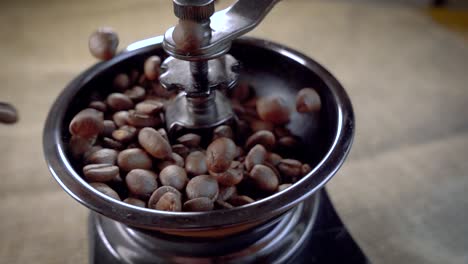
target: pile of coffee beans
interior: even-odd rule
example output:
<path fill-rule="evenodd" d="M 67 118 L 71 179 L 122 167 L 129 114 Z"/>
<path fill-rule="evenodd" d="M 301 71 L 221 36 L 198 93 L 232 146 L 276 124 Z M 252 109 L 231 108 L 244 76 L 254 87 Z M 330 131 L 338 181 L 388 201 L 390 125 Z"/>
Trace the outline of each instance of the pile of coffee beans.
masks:
<path fill-rule="evenodd" d="M 239 122 L 233 126 L 221 125 L 204 134 L 188 133 L 169 139 L 165 129 L 165 107 L 176 95 L 164 90 L 158 81 L 161 59 L 156 56 L 150 56 L 138 72 L 136 69 L 117 74 L 109 85 L 114 91 L 103 98 L 90 100 L 88 106 L 75 115 L 69 125 L 69 131 L 72 135 L 69 142 L 69 152 L 81 167 L 83 177 L 95 189 L 117 200 L 122 200 L 131 205 L 166 211 L 205 211 L 217 209 L 227 209 L 251 203 L 287 188 L 312 170 L 309 165 L 291 157 L 300 147 L 301 143 L 299 138 L 286 128 L 293 110 L 301 113 L 319 111 L 321 106 L 320 98 L 315 90 L 308 88 L 301 90 L 297 96 L 296 105 L 291 106 L 280 96 L 257 97 L 254 90 L 247 83 L 241 83 L 228 94 Z"/>

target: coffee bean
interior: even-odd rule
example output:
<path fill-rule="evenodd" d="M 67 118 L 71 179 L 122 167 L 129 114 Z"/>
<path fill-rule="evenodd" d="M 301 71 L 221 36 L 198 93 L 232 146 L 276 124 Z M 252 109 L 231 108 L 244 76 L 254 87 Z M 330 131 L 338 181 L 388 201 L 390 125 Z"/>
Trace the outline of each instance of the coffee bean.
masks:
<path fill-rule="evenodd" d="M 149 198 L 153 192 L 158 188 L 157 179 L 157 175 L 153 172 L 149 170 L 139 169 L 133 169 L 126 175 L 125 180 L 127 186 L 130 193 L 139 197 Z"/>
<path fill-rule="evenodd" d="M 160 198 L 156 204 L 154 209 L 159 210 L 166 211 L 170 211 L 177 212 L 182 210 L 182 205 L 180 196 L 170 192 L 167 192 Z"/>
<path fill-rule="evenodd" d="M 127 111 L 117 111 L 113 116 L 113 120 L 117 127 L 121 127 L 122 126 L 127 125 L 128 118 L 129 116 L 129 112 Z"/>
<path fill-rule="evenodd" d="M 135 106 L 135 110 L 139 113 L 151 115 L 154 115 L 161 112 L 163 110 L 164 106 L 165 105 L 161 102 L 153 100 L 146 100 L 144 101 L 139 103 Z"/>
<path fill-rule="evenodd" d="M 257 144 L 251 149 L 247 155 L 245 160 L 245 164 L 247 171 L 250 171 L 255 165 L 264 163 L 267 155 L 267 152 L 265 148 L 261 145 Z"/>
<path fill-rule="evenodd" d="M 226 125 L 222 125 L 215 128 L 213 132 L 213 140 L 223 137 L 233 139 L 233 133 L 232 128 Z"/>
<path fill-rule="evenodd" d="M 111 28 L 107 27 L 101 27 L 91 34 L 89 38 L 88 44 L 90 53 L 95 57 L 101 60 L 107 60 L 111 59 L 115 55 L 119 41 L 117 33 Z"/>
<path fill-rule="evenodd" d="M 286 136 L 291 136 L 293 135 L 290 130 L 285 127 L 281 126 L 277 126 L 279 127 L 275 127 L 274 132 L 274 133 L 277 138 L 288 137 Z"/>
<path fill-rule="evenodd" d="M 239 167 L 236 165 L 234 165 L 235 167 L 232 166 L 232 164 L 242 164 L 238 161 L 234 161 L 231 163 L 231 168 L 223 172 L 219 173 L 214 173 L 210 171 L 210 175 L 211 175 L 216 178 L 219 184 L 226 186 L 232 186 L 236 185 L 242 181 L 243 177 L 243 169 L 241 166 Z"/>
<path fill-rule="evenodd" d="M 127 95 L 120 93 L 112 93 L 107 97 L 106 101 L 109 107 L 114 111 L 119 111 L 131 109 L 134 106 L 132 101 Z"/>
<path fill-rule="evenodd" d="M 250 173 L 250 177 L 252 178 L 256 185 L 256 186 L 262 190 L 272 192 L 276 190 L 279 184 L 279 181 L 277 175 L 268 167 L 264 165 L 259 164 L 254 166 Z"/>
<path fill-rule="evenodd" d="M 304 163 L 301 168 L 301 172 L 302 176 L 304 176 L 308 174 L 308 173 L 312 171 L 312 169 L 310 165 L 306 163 Z"/>
<path fill-rule="evenodd" d="M 215 178 L 209 175 L 200 175 L 191 179 L 188 183 L 186 187 L 186 194 L 188 199 L 192 199 L 202 197 L 206 197 L 212 200 L 216 200 L 219 191 L 217 182 Z"/>
<path fill-rule="evenodd" d="M 236 150 L 235 159 L 239 159 L 240 157 L 244 156 L 245 152 L 244 152 L 243 148 L 239 147 L 241 146 L 236 146 Z"/>
<path fill-rule="evenodd" d="M 241 102 L 245 101 L 250 95 L 250 88 L 248 84 L 244 82 L 242 82 L 238 84 L 238 86 L 233 89 L 231 93 L 231 97 Z"/>
<path fill-rule="evenodd" d="M 134 69 L 130 71 L 129 77 L 130 83 L 133 84 L 137 83 L 140 77 L 140 74 L 138 70 Z"/>
<path fill-rule="evenodd" d="M 159 77 L 161 60 L 160 57 L 156 56 L 152 56 L 148 58 L 147 58 L 144 64 L 144 72 L 147 79 L 153 81 L 153 80 L 157 80 Z"/>
<path fill-rule="evenodd" d="M 88 156 L 86 157 L 85 164 L 110 164 L 114 165 L 116 162 L 118 153 L 117 151 L 113 149 L 104 148 L 94 152 Z"/>
<path fill-rule="evenodd" d="M 262 145 L 268 150 L 272 150 L 276 143 L 276 139 L 273 133 L 269 131 L 265 130 L 261 130 L 261 131 L 256 132 L 250 136 L 247 140 L 245 148 L 250 149 L 254 146 L 258 144 Z"/>
<path fill-rule="evenodd" d="M 112 137 L 112 132 L 116 130 L 118 128 L 112 120 L 104 120 L 103 123 L 103 130 L 101 131 L 101 135 L 107 137 Z"/>
<path fill-rule="evenodd" d="M 176 165 L 183 168 L 185 167 L 185 162 L 183 158 L 179 155 L 178 154 L 173 152 L 171 155 L 171 158 L 164 160 L 160 160 L 162 161 L 158 162 L 157 167 L 160 171 L 170 165 Z"/>
<path fill-rule="evenodd" d="M 112 198 L 120 201 L 121 200 L 117 192 L 107 185 L 107 184 L 99 182 L 94 182 L 90 183 L 90 187 L 91 186 L 98 191 Z"/>
<path fill-rule="evenodd" d="M 222 209 L 230 209 L 234 208 L 234 206 L 224 201 L 218 199 L 215 203 Z"/>
<path fill-rule="evenodd" d="M 139 86 L 133 86 L 132 88 L 125 91 L 124 94 L 129 97 L 132 101 L 137 102 L 144 100 L 146 93 L 145 89 L 143 87 Z"/>
<path fill-rule="evenodd" d="M 282 147 L 290 149 L 293 148 L 297 148 L 299 145 L 299 141 L 294 137 L 290 136 L 286 136 L 281 138 L 278 140 L 278 145 Z"/>
<path fill-rule="evenodd" d="M 220 200 L 224 201 L 228 200 L 232 197 L 237 194 L 237 188 L 234 186 L 219 186 L 219 191 L 218 200 Z"/>
<path fill-rule="evenodd" d="M 163 128 L 161 128 L 156 131 L 159 133 L 168 143 L 169 141 L 169 140 L 166 130 Z"/>
<path fill-rule="evenodd" d="M 83 157 L 83 160 L 86 164 L 86 160 L 94 153 L 99 150 L 103 149 L 103 147 L 99 145 L 94 145 L 85 152 L 82 157 Z"/>
<path fill-rule="evenodd" d="M 69 143 L 69 148 L 71 153 L 74 158 L 78 158 L 85 153 L 91 149 L 96 140 L 96 138 L 84 138 L 77 136 L 72 136 Z"/>
<path fill-rule="evenodd" d="M 321 101 L 320 97 L 317 92 L 313 89 L 309 88 L 304 88 L 299 91 L 296 97 L 296 108 L 297 112 L 302 113 L 312 112 L 316 112 L 320 111 L 321 107 Z"/>
<path fill-rule="evenodd" d="M 8 103 L 6 103 L 0 102 L 0 123 L 8 124 L 12 124 L 17 122 L 18 120 L 18 112 L 16 108 L 12 105 Z"/>
<path fill-rule="evenodd" d="M 236 154 L 236 145 L 231 139 L 227 138 L 218 138 L 209 145 L 207 149 L 207 165 L 209 170 L 216 173 L 224 172 L 228 169 Z"/>
<path fill-rule="evenodd" d="M 88 107 L 91 108 L 95 109 L 104 113 L 105 112 L 107 111 L 107 106 L 104 102 L 98 101 L 94 101 L 90 102 L 90 103 Z"/>
<path fill-rule="evenodd" d="M 302 163 L 297 160 L 291 159 L 284 159 L 282 160 L 281 160 L 277 166 L 277 167 L 282 174 L 288 177 L 297 177 L 302 176 Z"/>
<path fill-rule="evenodd" d="M 196 198 L 186 201 L 183 206 L 184 211 L 194 212 L 203 211 L 209 211 L 213 209 L 214 205 L 213 201 L 209 198 L 205 197 L 198 197 L 200 198 Z"/>
<path fill-rule="evenodd" d="M 273 123 L 261 120 L 255 119 L 254 119 L 249 122 L 251 128 L 253 132 L 262 131 L 260 130 L 274 131 L 274 127 Z"/>
<path fill-rule="evenodd" d="M 91 164 L 84 167 L 83 168 L 83 173 L 87 180 L 94 182 L 105 182 L 109 181 L 113 179 L 118 175 L 119 175 L 119 169 L 117 166 L 109 164 Z"/>
<path fill-rule="evenodd" d="M 175 144 L 177 145 L 173 145 L 172 148 L 173 152 L 178 154 L 179 155 L 183 158 L 185 159 L 190 152 L 189 148 L 181 144 Z"/>
<path fill-rule="evenodd" d="M 204 174 L 208 172 L 208 169 L 206 161 L 206 155 L 199 151 L 193 151 L 195 152 L 191 152 L 189 155 L 188 154 L 185 160 L 185 168 L 188 174 L 191 175 L 199 175 Z"/>
<path fill-rule="evenodd" d="M 186 134 L 178 138 L 177 141 L 178 142 L 190 148 L 194 148 L 199 146 L 201 139 L 202 138 L 198 135 L 191 133 L 187 134 Z"/>
<path fill-rule="evenodd" d="M 290 116 L 290 110 L 288 105 L 284 98 L 276 95 L 269 96 L 260 98 L 257 102 L 257 112 L 261 119 L 265 121 L 269 121 L 275 124 L 280 125 L 289 122 Z"/>
<path fill-rule="evenodd" d="M 249 204 L 255 202 L 255 200 L 245 195 L 236 196 L 238 195 L 232 197 L 227 201 L 231 204 L 235 206 L 241 206 Z"/>
<path fill-rule="evenodd" d="M 92 108 L 86 108 L 78 113 L 71 121 L 69 128 L 70 133 L 73 135 L 88 139 L 95 137 L 102 131 L 104 126 L 103 123 L 103 113 Z"/>
<path fill-rule="evenodd" d="M 117 159 L 118 166 L 123 170 L 126 171 L 130 171 L 134 169 L 144 169 L 148 170 L 151 169 L 152 165 L 152 161 L 151 159 L 146 152 L 141 149 L 135 148 L 131 148 L 133 149 L 127 149 L 120 152 Z"/>
<path fill-rule="evenodd" d="M 160 187 L 154 191 L 149 199 L 148 204 L 148 208 L 152 208 L 155 209 L 157 203 L 164 194 L 168 193 L 172 193 L 179 197 L 180 200 L 181 198 L 181 193 L 176 189 L 170 186 L 162 186 Z"/>
<path fill-rule="evenodd" d="M 159 178 L 163 186 L 171 186 L 179 190 L 183 190 L 188 181 L 188 178 L 186 172 L 182 167 L 175 165 L 170 165 L 166 167 L 160 172 Z"/>
<path fill-rule="evenodd" d="M 266 156 L 266 162 L 271 164 L 276 167 L 283 158 L 278 154 L 277 153 L 269 152 Z"/>
<path fill-rule="evenodd" d="M 291 186 L 293 185 L 291 184 L 282 184 L 278 186 L 277 191 L 278 192 L 280 192 L 290 187 Z"/>
<path fill-rule="evenodd" d="M 131 197 L 125 198 L 123 202 L 139 207 L 141 207 L 145 208 L 146 206 L 146 202 L 144 202 L 144 201 L 137 198 Z"/>
<path fill-rule="evenodd" d="M 131 84 L 130 79 L 127 74 L 123 73 L 116 75 L 113 82 L 113 86 L 116 91 L 123 92 L 127 89 L 129 88 L 130 84 Z"/>
<path fill-rule="evenodd" d="M 139 128 L 148 127 L 154 127 L 159 126 L 162 122 L 160 118 L 159 117 L 150 115 L 144 114 L 139 113 L 134 110 L 129 110 L 128 112 L 129 114 L 127 122 L 131 125 Z"/>
<path fill-rule="evenodd" d="M 137 134 L 137 129 L 134 127 L 125 125 L 121 127 L 113 132 L 112 133 L 112 137 L 116 140 L 123 143 L 127 143 L 131 141 L 135 138 Z"/>
<path fill-rule="evenodd" d="M 121 143 L 111 138 L 105 137 L 102 140 L 102 144 L 104 147 L 113 149 L 118 150 L 122 150 L 126 147 Z"/>
<path fill-rule="evenodd" d="M 151 155 L 156 158 L 161 159 L 170 158 L 172 151 L 171 147 L 167 141 L 153 128 L 145 127 L 139 132 L 138 137 L 138 141 L 143 148 Z"/>

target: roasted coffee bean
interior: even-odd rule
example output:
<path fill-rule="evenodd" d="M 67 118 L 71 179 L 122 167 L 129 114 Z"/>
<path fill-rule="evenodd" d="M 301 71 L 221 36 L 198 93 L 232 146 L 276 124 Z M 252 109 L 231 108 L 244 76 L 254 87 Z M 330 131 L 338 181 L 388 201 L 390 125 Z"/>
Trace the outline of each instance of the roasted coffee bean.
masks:
<path fill-rule="evenodd" d="M 158 188 L 157 179 L 157 175 L 153 172 L 149 170 L 139 169 L 133 169 L 126 175 L 125 180 L 127 186 L 130 193 L 139 197 L 149 198 L 153 192 Z"/>
<path fill-rule="evenodd" d="M 251 128 L 253 132 L 262 131 L 260 130 L 274 131 L 274 127 L 273 123 L 261 120 L 255 119 L 254 119 L 249 122 Z"/>
<path fill-rule="evenodd" d="M 254 146 L 258 144 L 262 145 L 268 150 L 272 150 L 276 143 L 276 139 L 273 133 L 269 131 L 265 130 L 261 130 L 261 131 L 256 132 L 250 136 L 247 140 L 245 147 L 245 148 L 249 150 L 250 149 Z"/>
<path fill-rule="evenodd" d="M 264 165 L 259 164 L 254 166 L 250 173 L 250 177 L 252 178 L 256 185 L 256 186 L 262 190 L 272 192 L 276 190 L 279 184 L 279 181 L 277 176 L 273 170 L 272 170 L 268 167 Z"/>
<path fill-rule="evenodd" d="M 225 171 L 228 169 L 236 154 L 236 145 L 231 139 L 222 137 L 224 138 L 219 138 L 215 140 L 208 146 L 207 151 L 207 165 L 209 170 L 216 173 L 220 173 Z"/>
<path fill-rule="evenodd" d="M 245 162 L 245 166 L 248 172 L 249 171 L 255 166 L 255 165 L 264 163 L 266 159 L 267 153 L 266 149 L 261 145 L 257 144 L 250 150 L 246 157 Z"/>
<path fill-rule="evenodd" d="M 115 90 L 122 92 L 129 88 L 131 83 L 130 80 L 130 79 L 127 74 L 123 73 L 116 75 L 113 82 L 113 86 Z"/>
<path fill-rule="evenodd" d="M 109 107 L 114 111 L 118 111 L 127 110 L 133 108 L 134 105 L 132 101 L 127 95 L 120 93 L 112 93 L 107 97 L 106 101 Z"/>
<path fill-rule="evenodd" d="M 125 198 L 123 202 L 139 207 L 141 207 L 145 208 L 146 206 L 146 202 L 137 198 L 131 197 Z"/>
<path fill-rule="evenodd" d="M 281 126 L 277 126 L 279 127 L 275 127 L 274 132 L 274 133 L 277 138 L 288 137 L 286 136 L 291 136 L 293 135 L 290 130 L 285 127 Z"/>
<path fill-rule="evenodd" d="M 241 206 L 249 204 L 255 202 L 253 199 L 245 195 L 236 196 L 238 195 L 231 197 L 228 201 L 231 205 L 236 206 Z"/>
<path fill-rule="evenodd" d="M 277 125 L 281 125 L 289 122 L 291 112 L 289 107 L 287 103 L 284 98 L 277 95 L 270 95 L 272 96 L 263 97 L 258 100 L 256 106 L 257 112 L 261 119 L 265 121 L 269 121 Z"/>
<path fill-rule="evenodd" d="M 266 162 L 272 164 L 273 166 L 277 166 L 282 159 L 283 159 L 279 154 L 271 152 L 268 152 L 266 158 Z"/>
<path fill-rule="evenodd" d="M 130 83 L 133 84 L 137 83 L 140 77 L 140 74 L 138 70 L 134 69 L 132 70 L 131 71 L 129 75 Z"/>
<path fill-rule="evenodd" d="M 218 199 L 215 203 L 222 209 L 230 209 L 234 208 L 234 206 L 224 201 Z"/>
<path fill-rule="evenodd" d="M 87 164 L 110 164 L 114 165 L 116 162 L 118 153 L 117 151 L 113 149 L 104 148 L 99 150 L 98 150 L 87 156 L 85 162 Z"/>
<path fill-rule="evenodd" d="M 159 210 L 166 211 L 170 211 L 177 212 L 182 210 L 182 206 L 181 197 L 173 193 L 169 192 L 168 192 L 164 194 L 163 194 L 156 204 L 154 209 Z"/>
<path fill-rule="evenodd" d="M 218 126 L 218 127 L 214 129 L 213 134 L 213 140 L 223 137 L 233 139 L 233 133 L 232 128 L 226 125 L 221 125 L 223 126 Z"/>
<path fill-rule="evenodd" d="M 137 148 L 133 148 L 131 149 L 127 149 L 120 152 L 117 159 L 118 166 L 123 170 L 126 171 L 130 171 L 134 169 L 145 169 L 147 170 L 151 169 L 152 165 L 152 161 L 151 159 L 146 152 L 141 149 Z"/>
<path fill-rule="evenodd" d="M 280 192 L 290 187 L 291 186 L 293 185 L 291 184 L 282 184 L 278 186 L 277 191 L 278 192 Z"/>
<path fill-rule="evenodd" d="M 108 27 L 101 27 L 91 34 L 89 38 L 88 44 L 90 53 L 95 57 L 101 60 L 108 60 L 112 58 L 115 54 L 119 43 L 119 39 L 117 34 L 112 28 Z"/>
<path fill-rule="evenodd" d="M 98 191 L 112 198 L 120 201 L 121 200 L 117 192 L 107 185 L 107 184 L 99 182 L 94 182 L 90 183 L 90 187 L 91 186 Z"/>
<path fill-rule="evenodd" d="M 91 181 L 92 182 L 105 182 L 109 181 L 113 179 L 118 175 L 119 175 L 119 169 L 117 166 L 109 164 L 91 164 L 84 167 L 83 168 L 83 173 L 87 180 Z"/>
<path fill-rule="evenodd" d="M 297 112 L 301 113 L 314 112 L 318 112 L 321 108 L 321 101 L 320 97 L 317 92 L 313 89 L 309 88 L 304 88 L 299 91 L 296 97 L 296 108 Z"/>
<path fill-rule="evenodd" d="M 154 127 L 158 126 L 162 123 L 161 119 L 157 116 L 155 116 L 144 114 L 139 113 L 134 110 L 129 110 L 128 112 L 129 114 L 127 122 L 131 125 L 139 128 L 146 127 Z"/>
<path fill-rule="evenodd" d="M 148 58 L 147 58 L 144 64 L 144 73 L 147 79 L 153 81 L 153 80 L 157 80 L 159 77 L 161 60 L 160 57 L 156 56 L 152 56 Z"/>
<path fill-rule="evenodd" d="M 170 165 L 166 167 L 165 167 L 160 173 L 159 177 L 162 185 L 167 186 L 171 186 L 179 190 L 183 190 L 188 181 L 188 178 L 186 172 L 182 167 L 175 165 Z"/>
<path fill-rule="evenodd" d="M 209 175 L 200 175 L 191 179 L 188 183 L 186 187 L 186 194 L 188 199 L 192 199 L 202 197 L 206 197 L 212 200 L 216 200 L 219 191 L 218 184 L 215 178 Z"/>
<path fill-rule="evenodd" d="M 155 209 L 157 203 L 164 194 L 168 193 L 172 193 L 179 197 L 180 200 L 182 196 L 180 192 L 176 189 L 170 186 L 162 186 L 160 187 L 154 191 L 149 199 L 148 204 L 148 208 L 152 208 Z"/>
<path fill-rule="evenodd" d="M 135 138 L 137 134 L 137 129 L 134 127 L 125 125 L 123 126 L 113 132 L 112 133 L 112 137 L 116 140 L 123 143 L 127 143 L 131 141 Z"/>
<path fill-rule="evenodd" d="M 181 167 L 184 168 L 185 164 L 185 162 L 183 158 L 179 155 L 178 154 L 173 152 L 171 155 L 171 158 L 164 160 L 159 161 L 157 165 L 157 168 L 161 171 L 165 168 L 170 165 L 176 165 Z"/>
<path fill-rule="evenodd" d="M 242 82 L 238 84 L 238 86 L 233 89 L 231 93 L 231 97 L 241 102 L 242 102 L 249 98 L 251 91 L 250 93 L 250 88 L 248 84 L 244 82 Z"/>
<path fill-rule="evenodd" d="M 101 135 L 107 137 L 112 137 L 112 132 L 116 130 L 118 128 L 112 120 L 104 120 L 103 123 L 103 130 L 101 131 Z"/>
<path fill-rule="evenodd" d="M 128 118 L 129 116 L 129 112 L 127 111 L 117 111 L 113 116 L 113 120 L 117 127 L 121 127 L 122 126 L 127 125 Z"/>
<path fill-rule="evenodd" d="M 105 137 L 102 140 L 102 144 L 104 147 L 113 149 L 118 150 L 123 150 L 125 147 L 122 143 L 111 138 Z"/>
<path fill-rule="evenodd" d="M 164 106 L 164 105 L 162 102 L 153 100 L 146 100 L 144 101 L 139 103 L 135 106 L 135 110 L 139 113 L 151 115 L 154 115 L 161 112 L 163 110 Z"/>
<path fill-rule="evenodd" d="M 233 196 L 237 194 L 237 188 L 234 186 L 219 186 L 219 191 L 218 200 L 220 200 L 224 201 L 228 200 Z"/>
<path fill-rule="evenodd" d="M 166 130 L 163 128 L 158 129 L 157 131 L 165 140 L 169 142 L 169 140 Z"/>
<path fill-rule="evenodd" d="M 86 108 L 78 113 L 71 121 L 69 128 L 70 133 L 73 135 L 89 139 L 97 136 L 102 131 L 104 126 L 103 123 L 103 113 L 92 108 Z"/>
<path fill-rule="evenodd" d="M 96 140 L 96 138 L 84 138 L 77 136 L 72 136 L 69 143 L 69 148 L 71 153 L 74 158 L 78 158 L 91 149 Z"/>
<path fill-rule="evenodd" d="M 190 148 L 194 148 L 199 146 L 201 139 L 202 138 L 198 135 L 191 133 L 187 134 L 186 134 L 178 138 L 177 141 L 178 142 Z"/>
<path fill-rule="evenodd" d="M 286 136 L 281 138 L 278 140 L 278 145 L 285 148 L 289 149 L 293 148 L 297 148 L 299 145 L 299 141 L 294 137 L 290 136 Z"/>
<path fill-rule="evenodd" d="M 244 152 L 243 148 L 239 147 L 241 146 L 236 146 L 236 150 L 235 159 L 239 159 L 240 157 L 244 156 L 245 152 Z"/>
<path fill-rule="evenodd" d="M 200 198 L 196 198 L 186 201 L 183 206 L 184 211 L 194 212 L 201 211 L 209 211 L 213 209 L 214 205 L 213 201 L 209 198 L 205 197 L 198 197 Z"/>
<path fill-rule="evenodd" d="M 185 159 L 190 152 L 190 149 L 185 146 L 181 144 L 175 144 L 177 145 L 173 145 L 172 148 L 173 152 L 178 154 L 179 155 L 183 158 Z"/>
<path fill-rule="evenodd" d="M 139 86 L 135 86 L 125 91 L 124 94 L 129 97 L 132 101 L 137 102 L 144 100 L 146 93 L 145 89 L 143 87 Z"/>
<path fill-rule="evenodd" d="M 104 102 L 98 101 L 94 101 L 90 102 L 90 103 L 88 107 L 91 108 L 95 109 L 102 112 L 106 112 L 107 110 L 107 106 Z"/>
<path fill-rule="evenodd" d="M 171 158 L 172 150 L 169 142 L 164 139 L 159 132 L 152 128 L 146 127 L 141 129 L 138 135 L 138 141 L 143 148 L 151 155 L 156 158 L 160 159 Z"/>
<path fill-rule="evenodd" d="M 241 167 L 236 167 L 232 168 L 232 167 L 227 170 L 223 172 L 219 173 L 215 173 L 211 172 L 209 173 L 214 177 L 215 177 L 219 184 L 226 186 L 232 186 L 236 185 L 242 181 L 243 177 L 243 168 Z M 241 163 L 237 161 L 234 161 L 230 164 L 241 164 Z"/>
<path fill-rule="evenodd" d="M 308 173 L 312 171 L 312 169 L 310 165 L 306 163 L 304 163 L 301 168 L 301 172 L 302 176 L 304 176 L 308 174 Z"/>
<path fill-rule="evenodd" d="M 12 124 L 17 122 L 18 120 L 18 112 L 16 108 L 12 105 L 8 103 L 6 103 L 0 102 L 0 123 L 8 124 Z"/>
<path fill-rule="evenodd" d="M 91 155 L 92 154 L 99 150 L 103 149 L 103 147 L 99 145 L 94 145 L 85 152 L 82 157 L 83 157 L 83 160 L 85 164 L 86 162 L 86 161 Z"/>
<path fill-rule="evenodd" d="M 302 164 L 300 161 L 292 159 L 285 159 L 281 160 L 277 166 L 277 167 L 282 174 L 283 175 L 289 177 L 297 177 L 302 176 Z"/>
<path fill-rule="evenodd" d="M 188 155 L 187 156 L 185 160 L 185 168 L 188 174 L 193 176 L 198 175 L 204 174 L 208 172 L 208 169 L 206 161 L 206 157 L 204 153 L 199 151 L 196 151 L 192 152 Z"/>

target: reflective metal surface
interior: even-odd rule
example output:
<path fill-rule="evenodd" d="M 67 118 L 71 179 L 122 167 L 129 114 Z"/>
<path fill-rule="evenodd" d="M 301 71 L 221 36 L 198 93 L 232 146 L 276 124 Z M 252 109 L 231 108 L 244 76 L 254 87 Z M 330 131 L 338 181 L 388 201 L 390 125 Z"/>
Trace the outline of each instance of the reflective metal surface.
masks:
<path fill-rule="evenodd" d="M 240 74 L 241 80 L 251 84 L 259 96 L 274 93 L 281 95 L 288 102 L 292 103 L 298 90 L 304 87 L 315 87 L 322 100 L 322 109 L 319 115 L 309 114 L 305 115 L 294 113 L 288 128 L 303 140 L 303 150 L 294 155 L 310 164 L 313 170 L 291 187 L 281 192 L 247 205 L 233 209 L 193 213 L 185 212 L 173 213 L 140 208 L 115 200 L 93 189 L 80 175 L 81 170 L 71 157 L 67 147 L 70 137 L 68 125 L 73 116 L 86 104 L 92 93 L 107 94 L 111 92 L 109 83 L 116 74 L 134 68 L 141 68 L 145 59 L 151 55 L 165 56 L 160 42 L 128 52 L 123 53 L 108 61 L 97 64 L 86 71 L 70 83 L 59 96 L 50 110 L 44 130 L 43 139 L 44 152 L 49 169 L 57 181 L 73 198 L 95 211 L 119 222 L 140 228 L 200 236 L 207 234 L 211 236 L 238 233 L 274 218 L 297 205 L 319 190 L 336 173 L 350 150 L 354 129 L 354 117 L 350 101 L 345 91 L 335 78 L 315 61 L 300 53 L 278 44 L 254 38 L 242 38 L 234 41 L 230 53 L 244 65 Z"/>
<path fill-rule="evenodd" d="M 310 239 L 321 201 L 321 195 L 314 195 L 284 215 L 268 223 L 242 233 L 231 236 L 216 239 L 182 238 L 175 236 L 167 235 L 157 232 L 149 232 L 131 228 L 108 218 L 92 213 L 89 222 L 91 240 L 90 247 L 90 263 L 178 263 L 182 264 L 191 263 L 288 263 L 292 256 L 299 254 L 305 241 Z"/>

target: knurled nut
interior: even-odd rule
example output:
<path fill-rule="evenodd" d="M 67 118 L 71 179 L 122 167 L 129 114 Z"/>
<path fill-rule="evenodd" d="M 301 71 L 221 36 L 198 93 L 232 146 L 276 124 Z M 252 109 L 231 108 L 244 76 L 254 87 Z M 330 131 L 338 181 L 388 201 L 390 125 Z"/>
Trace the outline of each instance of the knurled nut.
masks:
<path fill-rule="evenodd" d="M 209 18 L 213 15 L 215 10 L 214 5 L 214 0 L 209 1 L 205 4 L 199 5 L 193 5 L 178 3 L 178 1 L 173 1 L 174 11 L 175 16 L 183 20 L 190 20 L 201 21 Z"/>

